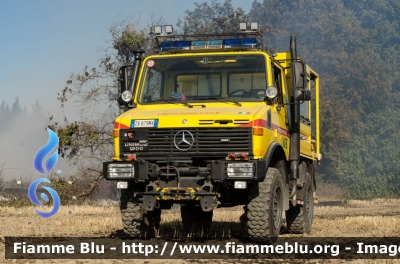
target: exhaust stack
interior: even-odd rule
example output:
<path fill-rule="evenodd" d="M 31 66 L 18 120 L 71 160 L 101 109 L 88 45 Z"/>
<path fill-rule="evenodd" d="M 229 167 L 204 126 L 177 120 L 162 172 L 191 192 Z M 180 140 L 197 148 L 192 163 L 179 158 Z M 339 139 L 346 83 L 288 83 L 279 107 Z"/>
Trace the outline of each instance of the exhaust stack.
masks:
<path fill-rule="evenodd" d="M 291 81 L 292 79 L 291 88 L 291 101 L 290 110 L 291 114 L 290 127 L 290 153 L 289 157 L 290 161 L 290 177 L 292 184 L 292 190 L 290 194 L 289 198 L 293 198 L 296 193 L 297 189 L 297 180 L 299 177 L 299 170 L 300 148 L 300 106 L 299 102 L 296 97 L 296 93 L 297 87 L 296 88 L 297 81 L 296 79 L 298 75 L 296 73 L 297 49 L 296 51 L 296 35 L 291 35 L 290 41 L 291 63 Z"/>

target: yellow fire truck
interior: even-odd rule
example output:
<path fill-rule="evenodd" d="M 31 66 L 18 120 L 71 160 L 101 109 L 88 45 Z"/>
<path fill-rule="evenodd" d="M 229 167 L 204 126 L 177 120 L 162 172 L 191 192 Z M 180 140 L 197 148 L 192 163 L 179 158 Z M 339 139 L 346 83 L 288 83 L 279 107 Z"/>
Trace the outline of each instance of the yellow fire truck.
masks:
<path fill-rule="evenodd" d="M 207 35 L 172 35 L 172 26 L 166 26 L 164 35 L 161 26 L 154 27 L 157 43 L 157 54 L 145 57 L 142 49 L 133 50 L 135 59 L 133 65 L 120 67 L 120 90 L 119 105 L 126 110 L 116 119 L 113 133 L 115 145 L 115 157 L 102 165 L 105 179 L 116 181 L 121 191 L 120 206 L 124 231 L 131 236 L 153 235 L 159 228 L 161 209 L 170 209 L 173 204 L 180 204 L 182 221 L 186 231 L 190 232 L 196 228 L 209 229 L 212 222 L 213 210 L 220 207 L 244 206 L 245 212 L 242 218 L 246 225 L 249 237 L 255 241 L 268 242 L 279 236 L 285 211 L 287 231 L 298 233 L 309 233 L 312 228 L 316 186 L 314 164 L 321 160 L 319 137 L 319 77 L 317 73 L 297 57 L 295 35 L 290 38 L 290 51 L 270 54 L 263 50 L 260 31 L 257 23 L 252 23 L 249 31 L 246 23 L 240 23 L 241 32 L 229 34 Z M 311 90 L 314 94 L 315 100 L 311 100 Z"/>

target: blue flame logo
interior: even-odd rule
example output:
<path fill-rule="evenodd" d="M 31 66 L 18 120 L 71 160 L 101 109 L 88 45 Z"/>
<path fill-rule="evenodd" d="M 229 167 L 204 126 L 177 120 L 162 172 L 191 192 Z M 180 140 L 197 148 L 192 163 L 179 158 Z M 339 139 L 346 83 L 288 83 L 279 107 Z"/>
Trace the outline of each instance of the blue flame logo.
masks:
<path fill-rule="evenodd" d="M 47 130 L 49 134 L 49 140 L 47 144 L 40 149 L 38 151 L 34 158 L 34 168 L 40 173 L 44 175 L 46 174 L 43 167 L 43 162 L 46 156 L 55 148 L 56 148 L 59 142 L 59 138 L 58 137 L 51 129 L 47 128 Z M 54 167 L 58 159 L 58 149 L 56 149 L 56 151 L 47 159 L 46 164 L 46 168 L 47 172 L 51 171 Z"/>
<path fill-rule="evenodd" d="M 54 168 L 57 162 L 58 158 L 58 149 L 56 148 L 59 142 L 59 138 L 51 129 L 47 128 L 49 135 L 49 140 L 47 144 L 40 149 L 38 151 L 34 158 L 34 168 L 40 173 L 45 175 Z M 52 198 L 54 205 L 53 209 L 49 212 L 42 212 L 35 209 L 36 213 L 43 218 L 49 218 L 56 214 L 60 207 L 60 200 L 59 196 L 55 190 L 49 187 L 43 186 L 50 194 Z M 39 178 L 31 183 L 28 189 L 28 196 L 31 202 L 37 206 L 44 206 L 39 200 L 36 194 L 36 191 L 39 184 L 44 182 L 51 183 L 47 178 Z M 45 202 L 49 202 L 49 198 L 45 193 L 41 193 L 41 197 Z M 54 153 L 49 156 L 45 163 L 46 171 L 43 167 L 43 163 L 46 156 L 50 154 L 55 148 Z"/>
<path fill-rule="evenodd" d="M 49 218 L 56 214 L 58 211 L 60 207 L 60 199 L 56 191 L 53 189 L 49 187 L 43 186 L 50 194 L 54 202 L 54 206 L 53 209 L 49 212 L 42 212 L 35 209 L 35 211 L 40 217 L 45 218 Z M 28 190 L 28 196 L 32 203 L 36 205 L 37 206 L 43 206 L 43 204 L 41 203 L 36 195 L 36 191 L 39 184 L 43 182 L 52 183 L 46 178 L 39 178 L 31 183 Z M 49 200 L 48 196 L 44 193 L 41 193 L 41 198 L 46 202 L 50 201 Z"/>

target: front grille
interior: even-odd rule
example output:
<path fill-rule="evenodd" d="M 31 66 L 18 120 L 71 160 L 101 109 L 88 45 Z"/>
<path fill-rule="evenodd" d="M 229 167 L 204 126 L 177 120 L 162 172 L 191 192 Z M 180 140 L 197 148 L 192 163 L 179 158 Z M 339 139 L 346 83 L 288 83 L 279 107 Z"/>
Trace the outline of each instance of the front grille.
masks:
<path fill-rule="evenodd" d="M 251 153 L 252 145 L 252 132 L 251 128 L 197 128 L 193 129 L 147 129 L 148 149 L 144 152 L 138 152 L 138 154 L 147 152 L 150 153 L 156 153 L 160 155 L 166 154 L 177 153 L 184 154 L 195 153 L 199 154 L 204 153 L 223 153 L 224 156 L 229 152 L 247 152 Z M 192 134 L 194 139 L 193 145 L 189 150 L 184 151 L 177 149 L 174 143 L 174 137 L 178 132 L 183 130 L 188 131 Z M 177 138 L 179 142 L 182 138 L 181 133 Z"/>

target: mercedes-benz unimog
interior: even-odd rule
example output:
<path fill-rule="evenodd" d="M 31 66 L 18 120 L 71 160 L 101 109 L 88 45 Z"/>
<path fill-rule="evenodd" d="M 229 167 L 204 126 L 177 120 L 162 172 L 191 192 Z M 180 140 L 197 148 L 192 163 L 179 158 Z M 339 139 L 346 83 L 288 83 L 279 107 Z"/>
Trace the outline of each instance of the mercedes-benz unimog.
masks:
<path fill-rule="evenodd" d="M 131 236 L 143 236 L 159 228 L 161 210 L 170 208 L 174 204 L 180 204 L 182 222 L 187 233 L 199 226 L 205 230 L 210 227 L 214 210 L 221 207 L 244 206 L 244 218 L 249 238 L 261 242 L 271 241 L 279 235 L 285 212 L 287 230 L 296 233 L 308 233 L 312 228 L 316 187 L 314 164 L 321 160 L 319 137 L 319 75 L 297 56 L 295 36 L 290 38 L 290 51 L 270 54 L 263 50 L 260 31 L 257 23 L 251 22 L 251 30 L 247 30 L 246 23 L 241 23 L 241 31 L 237 33 L 212 35 L 173 35 L 171 26 L 165 26 L 165 34 L 161 34 L 161 26 L 154 27 L 157 43 L 156 55 L 145 56 L 143 49 L 135 49 L 133 65 L 121 67 L 119 71 L 119 104 L 125 110 L 115 121 L 113 133 L 115 145 L 115 156 L 103 165 L 104 176 L 107 180 L 116 181 L 121 191 L 120 206 L 124 231 Z"/>

